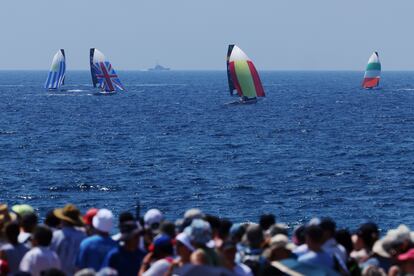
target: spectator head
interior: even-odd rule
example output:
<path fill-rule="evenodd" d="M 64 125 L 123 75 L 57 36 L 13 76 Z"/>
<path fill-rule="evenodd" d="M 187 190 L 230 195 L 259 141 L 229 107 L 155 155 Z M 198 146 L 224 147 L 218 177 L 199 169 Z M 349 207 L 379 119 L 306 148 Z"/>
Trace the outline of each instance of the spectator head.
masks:
<path fill-rule="evenodd" d="M 131 251 L 136 249 L 137 248 L 139 243 L 140 235 L 142 233 L 142 229 L 140 225 L 137 222 L 133 221 L 126 221 L 120 225 L 120 229 L 121 235 L 120 240 L 124 242 L 125 247 L 128 251 L 130 249 Z"/>
<path fill-rule="evenodd" d="M 232 226 L 232 222 L 226 219 L 222 219 L 220 222 L 219 230 L 218 231 L 218 235 L 222 240 L 226 240 L 228 238 L 230 231 L 230 230 Z"/>
<path fill-rule="evenodd" d="M 220 226 L 220 219 L 216 216 L 206 214 L 205 219 L 210 225 L 212 230 L 212 233 L 214 237 L 217 236 Z"/>
<path fill-rule="evenodd" d="M 61 220 L 61 222 L 67 226 L 84 226 L 83 219 L 81 216 L 81 212 L 79 210 L 75 205 L 71 204 L 67 204 L 64 208 L 59 208 L 54 210 L 54 215 Z"/>
<path fill-rule="evenodd" d="M 97 213 L 99 210 L 96 208 L 90 208 L 85 214 L 82 218 L 83 221 L 86 226 L 92 226 L 92 222 L 93 218 Z"/>
<path fill-rule="evenodd" d="M 167 221 L 163 221 L 160 226 L 160 233 L 164 235 L 166 235 L 172 238 L 174 238 L 176 234 L 175 229 L 175 224 L 171 222 Z"/>
<path fill-rule="evenodd" d="M 153 243 L 150 247 L 150 251 L 152 251 L 156 259 L 161 259 L 173 255 L 174 251 L 172 239 L 170 237 L 163 235 L 160 236 L 154 239 Z"/>
<path fill-rule="evenodd" d="M 135 221 L 134 215 L 130 212 L 122 212 L 121 214 L 120 212 L 119 218 L 119 222 L 118 220 L 119 226 L 120 227 L 123 223 L 131 221 Z"/>
<path fill-rule="evenodd" d="M 114 216 L 112 212 L 110 210 L 106 209 L 100 209 L 94 217 L 93 216 L 92 223 L 93 227 L 98 231 L 103 234 L 108 234 L 113 228 L 114 220 Z"/>
<path fill-rule="evenodd" d="M 249 224 L 247 228 L 243 240 L 246 245 L 252 249 L 256 249 L 261 248 L 264 241 L 264 236 L 262 228 L 257 224 Z"/>
<path fill-rule="evenodd" d="M 264 231 L 268 230 L 270 227 L 276 223 L 276 219 L 275 215 L 271 214 L 265 214 L 261 215 L 259 220 L 259 224 L 263 230 Z"/>
<path fill-rule="evenodd" d="M 236 243 L 235 243 L 231 241 L 224 241 L 222 245 L 220 247 L 220 251 L 223 255 L 224 256 L 224 260 L 227 264 L 228 267 L 234 267 L 236 252 L 237 254 L 237 248 Z"/>
<path fill-rule="evenodd" d="M 194 208 L 187 210 L 184 215 L 184 219 L 191 219 L 189 220 L 198 219 L 203 219 L 205 216 L 203 212 L 199 209 L 197 208 Z"/>
<path fill-rule="evenodd" d="M 146 229 L 149 229 L 155 233 L 156 233 L 160 230 L 159 229 L 161 223 L 164 219 L 163 215 L 160 210 L 156 209 L 151 209 L 147 211 L 144 216 L 144 222 Z"/>
<path fill-rule="evenodd" d="M 299 226 L 298 226 L 294 229 L 293 234 L 292 240 L 294 244 L 298 246 L 303 244 L 306 242 L 305 237 L 305 233 L 306 229 L 305 225 L 301 225 Z"/>
<path fill-rule="evenodd" d="M 49 227 L 43 225 L 39 225 L 34 228 L 32 236 L 32 242 L 33 246 L 37 246 L 46 247 L 50 245 L 52 238 L 52 232 Z"/>
<path fill-rule="evenodd" d="M 35 210 L 30 205 L 24 204 L 18 204 L 13 206 L 12 207 L 12 211 L 17 214 L 21 218 L 26 215 L 28 214 L 35 213 Z"/>
<path fill-rule="evenodd" d="M 310 225 L 306 227 L 305 235 L 306 243 L 307 244 L 309 249 L 316 252 L 320 251 L 323 244 L 325 240 L 324 239 L 323 235 L 324 233 L 322 229 L 319 225 Z"/>
<path fill-rule="evenodd" d="M 49 227 L 54 228 L 58 228 L 61 222 L 59 218 L 54 215 L 54 211 L 52 210 L 51 210 L 47 212 L 46 217 L 43 223 Z"/>
<path fill-rule="evenodd" d="M 189 236 L 192 243 L 196 247 L 204 247 L 210 241 L 212 237 L 212 233 L 211 228 L 209 223 L 201 219 L 194 219 L 191 224 L 191 225 L 185 228 L 184 232 Z"/>
<path fill-rule="evenodd" d="M 16 222 L 8 222 L 10 223 L 6 224 L 4 232 L 9 243 L 16 245 L 18 244 L 18 238 L 20 231 L 20 227 L 18 223 Z"/>
<path fill-rule="evenodd" d="M 266 256 L 269 261 L 276 261 L 285 259 L 290 257 L 293 249 L 295 248 L 294 244 L 289 242 L 289 240 L 287 236 L 283 234 L 277 234 L 271 238 L 270 245 L 269 243 L 269 248 L 265 251 L 264 255 Z"/>
<path fill-rule="evenodd" d="M 280 223 L 278 224 L 274 224 L 266 231 L 266 235 L 272 237 L 279 234 L 288 235 L 288 226 L 284 224 Z"/>
<path fill-rule="evenodd" d="M 233 242 L 237 243 L 241 242 L 244 235 L 246 231 L 248 224 L 235 223 L 237 224 L 233 224 L 230 229 L 230 238 Z"/>
<path fill-rule="evenodd" d="M 340 229 L 342 230 L 338 230 L 335 235 L 335 240 L 345 248 L 349 256 L 353 249 L 353 244 L 351 236 L 351 233 L 346 229 Z"/>
<path fill-rule="evenodd" d="M 192 252 L 196 250 L 195 249 L 191 243 L 190 238 L 186 233 L 181 233 L 176 236 L 176 250 L 182 261 L 183 260 L 189 262 Z"/>
<path fill-rule="evenodd" d="M 34 213 L 29 213 L 24 215 L 23 215 L 21 219 L 21 226 L 25 232 L 30 233 L 32 233 L 34 228 L 35 228 L 38 223 L 38 218 L 36 214 Z"/>
<path fill-rule="evenodd" d="M 323 232 L 324 239 L 325 241 L 334 237 L 336 230 L 336 223 L 330 218 L 322 218 L 319 225 Z"/>
<path fill-rule="evenodd" d="M 358 229 L 355 234 L 356 236 L 356 243 L 360 243 L 361 247 L 366 249 L 369 253 L 371 251 L 374 244 L 378 239 L 379 237 L 379 231 L 378 227 L 375 223 L 369 222 L 361 225 Z"/>

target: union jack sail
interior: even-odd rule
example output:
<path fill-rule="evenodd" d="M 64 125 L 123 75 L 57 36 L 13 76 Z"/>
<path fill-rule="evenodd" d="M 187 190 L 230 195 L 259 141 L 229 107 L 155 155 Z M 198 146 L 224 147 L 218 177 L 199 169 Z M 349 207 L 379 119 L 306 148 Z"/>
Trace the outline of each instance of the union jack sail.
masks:
<path fill-rule="evenodd" d="M 101 91 L 110 92 L 117 90 L 125 90 L 125 89 L 117 75 L 112 65 L 105 57 L 102 52 L 94 48 L 90 49 L 90 60 L 92 80 L 94 87 L 100 87 Z"/>

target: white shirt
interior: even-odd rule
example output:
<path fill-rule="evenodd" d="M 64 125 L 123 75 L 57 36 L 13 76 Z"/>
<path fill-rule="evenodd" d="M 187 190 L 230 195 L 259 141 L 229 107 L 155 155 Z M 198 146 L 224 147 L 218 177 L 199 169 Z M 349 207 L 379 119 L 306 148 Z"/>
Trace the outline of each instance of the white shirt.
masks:
<path fill-rule="evenodd" d="M 143 276 L 164 276 L 165 274 L 168 270 L 171 264 L 170 262 L 169 262 L 165 259 L 160 259 L 153 263 L 148 270 L 143 273 Z"/>
<path fill-rule="evenodd" d="M 39 276 L 42 271 L 53 268 L 60 269 L 61 265 L 59 258 L 55 252 L 46 247 L 35 247 L 26 253 L 20 263 L 20 270 L 26 272 L 30 272 L 34 276 Z"/>

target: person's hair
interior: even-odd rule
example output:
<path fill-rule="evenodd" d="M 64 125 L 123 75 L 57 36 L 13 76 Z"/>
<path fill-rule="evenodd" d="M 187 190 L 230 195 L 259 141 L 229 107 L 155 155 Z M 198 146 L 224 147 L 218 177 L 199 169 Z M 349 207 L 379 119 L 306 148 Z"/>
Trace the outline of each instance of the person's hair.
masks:
<path fill-rule="evenodd" d="M 170 256 L 174 254 L 174 251 L 173 244 L 171 243 L 167 244 L 166 244 L 155 246 L 154 249 L 154 256 L 157 258 L 162 258 L 166 256 Z"/>
<path fill-rule="evenodd" d="M 322 243 L 323 241 L 323 231 L 321 227 L 317 225 L 311 225 L 307 227 L 306 226 L 305 234 L 307 238 L 316 243 Z"/>
<path fill-rule="evenodd" d="M 219 217 L 216 216 L 206 214 L 205 219 L 210 225 L 213 232 L 215 232 L 219 230 L 221 222 Z"/>
<path fill-rule="evenodd" d="M 305 237 L 306 228 L 305 225 L 300 225 L 294 230 L 293 237 L 294 241 L 295 239 L 295 244 L 297 245 L 301 245 L 305 243 L 306 242 Z"/>
<path fill-rule="evenodd" d="M 4 231 L 7 239 L 10 243 L 14 245 L 18 244 L 18 238 L 20 230 L 20 227 L 18 223 L 16 222 L 11 222 L 7 224 L 6 225 Z"/>
<path fill-rule="evenodd" d="M 218 231 L 218 235 L 222 240 L 227 239 L 227 238 L 229 235 L 230 230 L 232 226 L 232 222 L 230 220 L 226 219 L 222 219 L 220 223 L 220 225 Z"/>
<path fill-rule="evenodd" d="M 353 248 L 353 241 L 352 243 L 351 233 L 346 229 L 340 229 L 342 230 L 338 230 L 335 234 L 335 238 L 337 242 L 343 246 L 346 250 L 349 255 L 352 252 Z"/>
<path fill-rule="evenodd" d="M 40 273 L 41 276 L 65 276 L 65 273 L 64 272 L 60 270 L 55 268 L 53 268 L 45 270 Z"/>
<path fill-rule="evenodd" d="M 37 243 L 40 246 L 49 246 L 51 242 L 53 234 L 49 227 L 48 227 L 44 225 L 40 225 L 36 226 L 33 232 L 33 238 Z"/>
<path fill-rule="evenodd" d="M 335 235 L 336 229 L 336 223 L 330 218 L 323 218 L 320 223 L 319 225 L 322 230 L 326 233 L 328 233 L 330 237 L 333 237 Z"/>
<path fill-rule="evenodd" d="M 167 235 L 171 238 L 174 238 L 176 234 L 175 229 L 175 224 L 171 222 L 167 221 L 163 221 L 160 226 L 160 232 Z"/>
<path fill-rule="evenodd" d="M 259 224 L 262 228 L 265 231 L 269 229 L 270 227 L 276 223 L 276 219 L 275 215 L 271 214 L 265 214 L 261 215 L 259 220 Z"/>
<path fill-rule="evenodd" d="M 44 222 L 44 224 L 48 226 L 53 228 L 57 228 L 58 227 L 60 223 L 60 219 L 55 216 L 53 210 L 51 210 L 47 212 Z"/>
<path fill-rule="evenodd" d="M 120 225 L 125 222 L 130 221 L 135 221 L 135 219 L 132 213 L 127 211 L 125 212 L 120 213 L 119 218 L 119 225 Z"/>
<path fill-rule="evenodd" d="M 22 216 L 21 221 L 21 226 L 25 232 L 31 233 L 36 226 L 38 222 L 38 218 L 36 214 L 34 213 L 29 213 Z"/>

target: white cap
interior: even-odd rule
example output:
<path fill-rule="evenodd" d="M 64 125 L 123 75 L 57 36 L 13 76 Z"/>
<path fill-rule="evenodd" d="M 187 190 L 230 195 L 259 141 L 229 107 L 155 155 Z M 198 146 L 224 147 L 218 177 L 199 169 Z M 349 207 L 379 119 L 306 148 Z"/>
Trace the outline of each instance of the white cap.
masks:
<path fill-rule="evenodd" d="M 191 244 L 190 238 L 187 234 L 183 232 L 183 233 L 178 234 L 175 239 L 184 245 L 188 249 L 192 252 L 196 249 Z"/>
<path fill-rule="evenodd" d="M 163 220 L 163 214 L 157 209 L 150 209 L 145 213 L 144 218 L 145 225 L 150 227 L 152 225 L 156 223 L 160 224 Z"/>
<path fill-rule="evenodd" d="M 92 224 L 94 228 L 102 232 L 108 233 L 112 230 L 113 226 L 114 215 L 113 214 L 110 210 L 106 209 L 100 209 L 94 217 L 93 216 Z"/>

